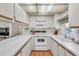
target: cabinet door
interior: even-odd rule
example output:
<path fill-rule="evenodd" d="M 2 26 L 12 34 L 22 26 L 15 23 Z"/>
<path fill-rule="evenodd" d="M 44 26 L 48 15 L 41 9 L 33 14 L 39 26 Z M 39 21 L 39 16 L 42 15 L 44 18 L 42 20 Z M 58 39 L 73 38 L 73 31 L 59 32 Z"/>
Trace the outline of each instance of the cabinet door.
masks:
<path fill-rule="evenodd" d="M 0 15 L 13 19 L 14 17 L 14 4 L 12 3 L 0 3 Z"/>
<path fill-rule="evenodd" d="M 58 48 L 58 56 L 65 56 L 65 49 L 59 45 Z"/>
<path fill-rule="evenodd" d="M 21 7 L 17 4 L 15 4 L 15 20 L 22 22 L 22 11 Z"/>
<path fill-rule="evenodd" d="M 57 55 L 57 47 L 58 49 L 57 44 L 53 39 L 52 42 L 52 52 L 56 57 Z"/>
<path fill-rule="evenodd" d="M 66 51 L 66 56 L 73 56 L 70 52 Z"/>
<path fill-rule="evenodd" d="M 31 50 L 31 43 L 30 45 L 31 41 L 29 41 L 24 47 L 22 50 L 22 56 L 30 56 Z"/>
<path fill-rule="evenodd" d="M 17 4 L 15 4 L 15 20 L 25 23 L 28 23 L 27 19 L 28 21 L 28 16 L 22 8 Z"/>
<path fill-rule="evenodd" d="M 23 9 L 22 14 L 23 17 L 22 18 L 23 21 L 21 22 L 26 23 L 26 15 Z"/>
<path fill-rule="evenodd" d="M 27 13 L 26 14 L 26 23 L 29 24 L 29 17 Z"/>
<path fill-rule="evenodd" d="M 48 49 L 51 50 L 52 54 L 55 56 L 57 56 L 57 44 L 52 38 L 48 40 Z"/>
<path fill-rule="evenodd" d="M 35 37 L 32 37 L 31 40 L 31 50 L 35 50 Z"/>
<path fill-rule="evenodd" d="M 72 27 L 79 26 L 79 3 L 72 3 L 70 4 L 69 5 L 69 19 L 70 27 Z"/>

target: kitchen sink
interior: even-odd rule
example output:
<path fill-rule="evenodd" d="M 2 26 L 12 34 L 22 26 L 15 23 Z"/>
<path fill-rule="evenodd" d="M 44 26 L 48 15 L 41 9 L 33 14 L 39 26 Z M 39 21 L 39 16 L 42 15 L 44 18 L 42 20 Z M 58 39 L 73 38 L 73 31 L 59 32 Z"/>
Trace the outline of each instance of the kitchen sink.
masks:
<path fill-rule="evenodd" d="M 62 38 L 64 39 L 60 39 L 61 41 L 66 42 L 71 42 L 72 44 L 73 41 L 68 39 Z"/>

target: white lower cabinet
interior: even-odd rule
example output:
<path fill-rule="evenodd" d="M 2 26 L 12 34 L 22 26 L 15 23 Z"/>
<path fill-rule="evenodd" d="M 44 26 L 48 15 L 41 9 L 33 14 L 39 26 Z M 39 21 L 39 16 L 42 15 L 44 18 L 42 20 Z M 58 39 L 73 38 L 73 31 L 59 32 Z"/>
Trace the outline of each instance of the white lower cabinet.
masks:
<path fill-rule="evenodd" d="M 34 47 L 33 42 L 35 40 L 31 40 L 28 42 L 27 43 L 16 55 L 17 56 L 30 56 L 31 52 L 31 51 Z"/>
<path fill-rule="evenodd" d="M 66 51 L 64 52 L 66 52 L 66 56 L 73 56 L 70 52 Z"/>
<path fill-rule="evenodd" d="M 48 49 L 51 50 L 52 54 L 55 56 L 73 56 L 73 54 L 72 54 L 64 48 L 58 43 L 53 39 L 49 39 L 51 40 L 48 40 Z"/>
<path fill-rule="evenodd" d="M 58 49 L 57 44 L 54 40 L 52 43 L 52 52 L 54 56 L 57 56 L 57 47 Z"/>
<path fill-rule="evenodd" d="M 35 48 L 35 41 L 33 37 L 31 39 L 31 50 L 34 50 Z"/>
<path fill-rule="evenodd" d="M 58 56 L 75 56 L 72 54 L 64 48 L 63 47 L 59 45 L 58 48 Z"/>
<path fill-rule="evenodd" d="M 35 40 L 31 40 L 24 46 L 25 47 L 21 50 L 22 52 L 21 56 L 30 56 L 31 52 L 32 51 L 34 47 L 33 42 Z"/>
<path fill-rule="evenodd" d="M 31 41 L 29 41 L 24 47 L 22 50 L 22 56 L 29 56 L 31 52 Z"/>
<path fill-rule="evenodd" d="M 53 39 L 49 39 L 51 40 L 48 40 L 48 49 L 51 50 L 52 54 L 55 56 L 57 56 L 57 47 L 58 49 L 57 45 L 57 41 L 56 43 Z"/>
<path fill-rule="evenodd" d="M 59 44 L 58 49 L 58 56 L 65 56 L 65 49 L 61 46 Z"/>

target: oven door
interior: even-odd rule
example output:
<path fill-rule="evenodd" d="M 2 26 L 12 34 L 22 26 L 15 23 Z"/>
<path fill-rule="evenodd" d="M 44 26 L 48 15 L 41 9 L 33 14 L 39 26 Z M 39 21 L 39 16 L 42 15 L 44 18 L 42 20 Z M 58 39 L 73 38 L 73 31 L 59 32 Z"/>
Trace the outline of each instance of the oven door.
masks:
<path fill-rule="evenodd" d="M 36 37 L 35 42 L 35 50 L 47 50 L 47 38 L 45 37 Z"/>

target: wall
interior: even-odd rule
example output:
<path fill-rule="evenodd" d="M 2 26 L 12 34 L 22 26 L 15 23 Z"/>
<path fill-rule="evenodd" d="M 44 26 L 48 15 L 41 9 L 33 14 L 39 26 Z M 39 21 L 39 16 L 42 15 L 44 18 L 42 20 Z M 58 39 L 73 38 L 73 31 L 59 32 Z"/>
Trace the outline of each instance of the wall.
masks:
<path fill-rule="evenodd" d="M 16 23 L 12 23 L 12 27 L 11 25 L 12 29 L 12 36 L 19 35 L 21 33 L 20 28 L 21 30 L 20 25 L 21 24 Z"/>
<path fill-rule="evenodd" d="M 10 33 L 9 37 L 15 36 L 21 34 L 22 34 L 24 29 L 28 27 L 27 26 L 20 23 L 14 22 L 9 22 L 0 20 L 0 27 L 6 28 L 4 27 L 9 27 L 9 35 Z"/>
<path fill-rule="evenodd" d="M 20 23 L 14 22 L 16 23 L 12 23 L 12 34 L 13 36 L 21 34 L 23 34 L 24 31 L 25 33 L 25 28 L 27 28 L 27 25 Z"/>

